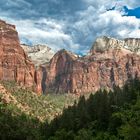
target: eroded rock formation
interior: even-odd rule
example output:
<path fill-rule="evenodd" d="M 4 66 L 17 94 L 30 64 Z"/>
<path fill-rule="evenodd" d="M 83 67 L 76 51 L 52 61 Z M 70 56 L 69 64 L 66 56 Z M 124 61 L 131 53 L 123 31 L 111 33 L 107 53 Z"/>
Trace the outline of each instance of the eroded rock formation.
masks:
<path fill-rule="evenodd" d="M 98 38 L 95 42 L 94 46 L 91 50 L 89 55 L 80 58 L 75 56 L 75 55 L 65 50 L 62 50 L 57 53 L 56 54 L 50 62 L 50 64 L 47 68 L 47 78 L 46 82 L 47 88 L 47 92 L 66 93 L 73 93 L 77 94 L 93 92 L 99 90 L 100 88 L 104 88 L 111 89 L 116 85 L 117 86 L 122 86 L 128 79 L 133 78 L 137 76 L 140 77 L 140 55 L 138 55 L 140 46 L 139 41 L 140 43 L 140 39 L 127 39 L 124 41 L 122 41 L 106 37 L 102 37 L 104 38 Z"/>
<path fill-rule="evenodd" d="M 36 81 L 39 81 L 37 80 L 43 78 L 38 74 L 34 74 L 38 72 L 36 72 L 34 65 L 27 57 L 24 51 L 20 46 L 20 44 L 17 31 L 16 32 L 15 26 L 8 24 L 5 22 L 0 20 L 0 80 L 16 81 L 18 83 L 27 87 L 38 91 L 38 93 L 42 92 L 39 90 L 41 86 L 41 84 Z"/>
<path fill-rule="evenodd" d="M 36 66 L 43 65 L 49 62 L 52 57 L 54 56 L 54 52 L 46 45 L 38 45 L 30 46 L 23 44 L 21 46 L 27 54 L 28 56 L 33 62 Z"/>
<path fill-rule="evenodd" d="M 94 51 L 99 52 L 103 52 L 111 48 L 113 49 L 117 48 L 120 49 L 118 48 L 123 48 L 129 50 L 138 54 L 140 54 L 140 39 L 138 38 L 127 38 L 123 40 L 119 40 L 117 39 L 104 36 L 103 37 L 97 38 L 90 51 L 91 55 L 92 53 L 93 55 Z"/>

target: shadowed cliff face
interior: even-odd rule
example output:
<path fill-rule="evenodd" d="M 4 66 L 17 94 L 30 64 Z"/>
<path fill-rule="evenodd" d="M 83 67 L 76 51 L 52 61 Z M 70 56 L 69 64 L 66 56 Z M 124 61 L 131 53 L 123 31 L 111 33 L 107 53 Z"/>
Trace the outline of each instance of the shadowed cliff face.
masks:
<path fill-rule="evenodd" d="M 0 20 L 0 80 L 16 81 L 16 82 L 29 88 L 34 89 L 36 90 L 36 86 L 40 86 L 38 85 L 36 85 L 35 80 L 34 82 L 35 76 L 35 69 L 34 65 L 27 57 L 24 51 L 20 46 L 18 35 L 14 25 L 7 24 L 6 22 Z M 38 79 L 38 77 L 35 78 Z"/>
<path fill-rule="evenodd" d="M 64 50 L 59 51 L 52 59 L 48 68 L 47 69 L 47 78 L 46 82 L 47 86 L 47 90 L 55 91 L 57 93 L 73 93 L 77 94 L 93 92 L 96 91 L 101 88 L 112 89 L 115 85 L 118 86 L 123 86 L 123 85 L 126 81 L 127 80 L 133 78 L 137 75 L 139 78 L 140 76 L 140 55 L 138 55 L 138 51 L 133 50 L 133 45 L 138 50 L 140 46 L 138 45 L 140 40 L 136 39 L 135 41 L 129 41 L 134 39 L 126 39 L 126 42 L 117 40 L 110 38 L 104 37 L 96 40 L 94 47 L 90 50 L 91 54 L 81 58 L 77 57 L 73 54 Z M 125 45 L 128 44 L 128 46 Z"/>
<path fill-rule="evenodd" d="M 43 94 L 46 94 L 46 81 L 47 75 L 46 68 L 44 67 L 42 67 L 42 79 L 41 83 L 42 89 Z"/>
<path fill-rule="evenodd" d="M 47 91 L 58 93 L 59 92 L 64 93 L 71 92 L 68 90 L 71 90 L 71 82 L 70 84 L 71 80 L 71 75 L 72 71 L 73 63 L 76 59 L 76 56 L 73 54 L 65 50 L 60 50 L 62 51 L 57 52 L 53 58 L 52 58 L 48 67 L 47 68 L 47 80 L 46 78 Z M 66 76 L 66 80 L 65 78 Z M 61 83 L 61 87 L 60 85 Z"/>

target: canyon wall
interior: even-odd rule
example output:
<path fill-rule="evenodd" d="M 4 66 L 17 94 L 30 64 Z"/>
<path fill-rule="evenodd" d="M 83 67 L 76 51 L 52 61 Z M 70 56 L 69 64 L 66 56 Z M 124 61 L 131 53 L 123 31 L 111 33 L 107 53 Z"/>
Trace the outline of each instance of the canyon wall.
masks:
<path fill-rule="evenodd" d="M 41 71 L 39 71 L 35 70 L 34 64 L 32 62 L 27 56 L 22 48 L 21 48 L 18 36 L 18 34 L 14 25 L 7 24 L 6 22 L 0 20 L 0 80 L 5 81 L 14 81 L 26 87 L 38 92 L 39 93 L 41 93 L 41 84 L 39 83 L 38 82 L 39 79 L 42 79 L 41 74 L 35 74 L 37 73 L 41 73 Z"/>
<path fill-rule="evenodd" d="M 21 47 L 18 36 L 17 32 L 14 25 L 7 24 L 6 22 L 0 20 L 0 81 L 14 81 L 24 86 L 33 90 L 39 94 L 44 93 L 64 93 L 81 94 L 94 92 L 100 89 L 111 89 L 115 86 L 123 86 L 128 79 L 132 79 L 136 77 L 140 77 L 140 39 L 130 38 L 122 40 L 118 40 L 113 38 L 105 37 L 101 37 L 96 40 L 91 49 L 89 54 L 86 56 L 80 57 L 64 49 L 59 51 L 53 56 L 52 52 L 50 58 L 49 49 L 42 46 L 38 46 L 31 48 L 25 45 Z M 29 55 L 32 54 L 32 57 Z M 25 54 L 24 49 L 26 52 Z"/>
<path fill-rule="evenodd" d="M 60 50 L 62 51 L 57 52 L 50 62 L 50 64 L 47 68 L 47 82 L 46 80 L 47 89 L 46 87 L 47 92 L 64 93 L 73 93 L 75 94 L 88 93 L 96 91 L 100 89 L 111 89 L 115 86 L 123 86 L 128 79 L 131 79 L 136 77 L 140 77 L 140 57 L 139 53 L 140 43 L 139 45 L 140 39 L 127 39 L 124 41 L 119 40 L 106 37 L 101 37 L 103 38 L 98 38 L 95 42 L 91 50 L 90 51 L 90 55 L 85 56 L 80 58 L 75 56 L 75 55 L 65 50 Z"/>

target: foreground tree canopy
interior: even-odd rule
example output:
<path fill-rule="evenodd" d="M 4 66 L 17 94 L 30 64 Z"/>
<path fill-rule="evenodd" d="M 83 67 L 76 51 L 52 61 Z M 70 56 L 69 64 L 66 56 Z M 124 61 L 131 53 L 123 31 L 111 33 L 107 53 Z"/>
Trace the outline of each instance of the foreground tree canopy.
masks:
<path fill-rule="evenodd" d="M 46 121 L 45 123 L 41 123 L 38 119 L 29 117 L 29 116 L 24 114 L 17 110 L 15 106 L 5 105 L 1 102 L 0 107 L 0 139 L 5 140 L 9 139 L 11 140 L 15 139 L 20 140 L 76 140 L 132 140 L 139 140 L 140 138 L 139 133 L 140 135 L 140 81 L 136 79 L 130 82 L 129 82 L 121 89 L 118 87 L 114 87 L 114 91 L 107 92 L 106 90 L 101 90 L 97 92 L 93 95 L 92 93 L 88 99 L 83 96 L 81 96 L 78 102 L 75 101 L 74 105 L 64 109 L 62 115 L 57 117 L 49 123 Z"/>

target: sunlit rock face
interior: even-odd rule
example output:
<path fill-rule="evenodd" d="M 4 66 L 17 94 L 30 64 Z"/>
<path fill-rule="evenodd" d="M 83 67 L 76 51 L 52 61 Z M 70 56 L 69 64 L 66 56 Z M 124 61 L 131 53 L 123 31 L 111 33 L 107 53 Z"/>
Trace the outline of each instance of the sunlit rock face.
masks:
<path fill-rule="evenodd" d="M 51 60 L 49 65 L 47 66 L 46 91 L 50 92 L 63 93 L 69 93 L 80 94 L 94 92 L 100 89 L 111 89 L 115 86 L 123 86 L 127 80 L 132 78 L 139 77 L 140 77 L 140 59 L 139 50 L 140 46 L 139 43 L 139 39 L 126 39 L 123 41 L 107 37 L 101 37 L 96 40 L 93 46 L 90 51 L 90 55 L 88 55 L 84 57 L 77 57 L 76 55 L 64 50 L 57 52 Z"/>
<path fill-rule="evenodd" d="M 39 78 L 35 75 L 35 73 L 36 71 L 34 65 L 31 61 L 27 56 L 24 51 L 20 45 L 18 34 L 14 25 L 7 24 L 5 21 L 0 20 L 0 80 L 2 80 L 15 81 L 21 85 L 25 86 L 36 91 L 36 87 L 39 86 L 37 87 L 41 86 L 39 82 L 39 84 L 34 80 Z M 41 91 L 38 90 L 38 93 L 42 92 Z M 38 77 L 40 78 L 42 77 Z"/>
<path fill-rule="evenodd" d="M 104 36 L 103 37 L 97 38 L 90 51 L 91 53 L 91 54 L 95 52 L 95 51 L 98 52 L 103 52 L 108 50 L 109 49 L 113 48 L 113 49 L 117 48 L 129 50 L 136 53 L 140 54 L 140 39 L 138 38 L 127 38 L 123 40 L 119 40 L 117 39 Z"/>
<path fill-rule="evenodd" d="M 50 48 L 46 45 L 40 45 L 42 44 L 38 45 L 30 46 L 23 44 L 21 46 L 27 54 L 28 56 L 33 62 L 36 66 L 43 65 L 49 62 L 52 57 L 53 57 L 54 53 L 51 49 L 52 48 Z"/>

